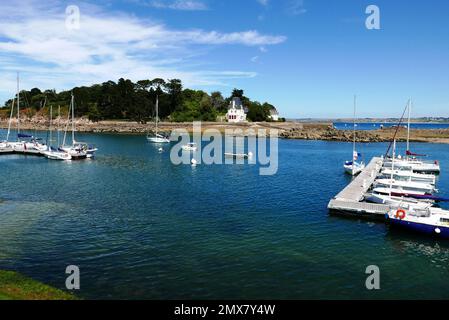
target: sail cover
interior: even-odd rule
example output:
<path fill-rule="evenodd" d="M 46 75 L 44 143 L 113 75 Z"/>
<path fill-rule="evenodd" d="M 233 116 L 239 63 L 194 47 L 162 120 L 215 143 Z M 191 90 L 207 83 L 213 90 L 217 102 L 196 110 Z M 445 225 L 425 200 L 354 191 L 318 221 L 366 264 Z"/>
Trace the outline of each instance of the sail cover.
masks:
<path fill-rule="evenodd" d="M 428 156 L 424 154 L 420 154 L 414 153 L 409 150 L 407 150 L 406 153 L 407 156 L 418 156 L 423 157 Z"/>
<path fill-rule="evenodd" d="M 30 135 L 22 134 L 18 134 L 18 138 L 32 138 L 32 136 Z"/>

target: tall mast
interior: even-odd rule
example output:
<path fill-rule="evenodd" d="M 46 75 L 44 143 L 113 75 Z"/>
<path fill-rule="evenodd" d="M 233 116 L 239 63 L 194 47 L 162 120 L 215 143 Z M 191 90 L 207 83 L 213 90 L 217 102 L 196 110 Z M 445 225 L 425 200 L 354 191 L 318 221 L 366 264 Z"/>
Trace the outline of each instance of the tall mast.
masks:
<path fill-rule="evenodd" d="M 63 144 L 62 144 L 65 148 L 66 144 L 66 140 L 68 128 L 69 127 L 70 117 L 72 105 L 72 100 L 71 100 L 68 111 L 67 116 L 67 122 L 66 122 L 64 134 L 63 139 Z"/>
<path fill-rule="evenodd" d="M 71 101 L 72 105 L 72 145 L 75 144 L 75 121 L 74 104 L 74 96 L 72 91 L 72 103 Z"/>
<path fill-rule="evenodd" d="M 392 192 L 393 183 L 394 173 L 395 165 L 396 147 L 396 140 L 394 140 L 393 145 L 393 150 L 392 167 L 391 171 L 392 169 L 390 180 L 390 186 L 389 195 L 391 198 Z"/>
<path fill-rule="evenodd" d="M 158 96 L 157 94 L 156 101 L 156 128 L 155 133 L 157 138 L 158 132 L 158 108 L 159 104 L 158 100 Z"/>
<path fill-rule="evenodd" d="M 411 99 L 410 97 L 408 104 L 408 118 L 407 135 L 407 143 L 406 150 L 407 152 L 410 151 L 410 128 L 411 114 L 411 110 L 412 104 Z M 408 159 L 408 154 L 407 157 Z"/>
<path fill-rule="evenodd" d="M 19 72 L 17 72 L 17 134 L 21 133 L 20 132 L 20 96 L 19 79 Z"/>
<path fill-rule="evenodd" d="M 60 145 L 60 116 L 61 118 L 60 109 L 60 104 L 58 107 L 58 114 L 57 131 L 57 144 L 59 148 Z"/>
<path fill-rule="evenodd" d="M 48 147 L 47 145 L 49 151 L 51 151 L 52 135 L 52 104 L 50 107 L 50 114 L 49 131 L 49 140 Z"/>
<path fill-rule="evenodd" d="M 9 140 L 9 139 L 11 128 L 12 119 L 13 115 L 15 99 L 12 100 L 12 105 L 10 115 L 10 119 L 8 125 L 8 129 L 7 133 L 6 142 L 10 141 Z"/>
<path fill-rule="evenodd" d="M 354 173 L 354 170 L 356 158 L 355 154 L 356 152 L 356 111 L 357 97 L 358 96 L 354 95 L 354 106 L 353 125 L 353 154 L 352 169 L 352 173 Z"/>

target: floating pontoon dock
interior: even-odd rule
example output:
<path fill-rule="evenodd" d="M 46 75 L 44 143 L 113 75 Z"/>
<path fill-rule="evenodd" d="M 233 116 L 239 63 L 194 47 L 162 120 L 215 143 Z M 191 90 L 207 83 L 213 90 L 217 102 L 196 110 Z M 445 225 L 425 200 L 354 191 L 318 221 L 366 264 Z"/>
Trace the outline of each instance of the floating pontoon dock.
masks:
<path fill-rule="evenodd" d="M 350 214 L 364 216 L 369 215 L 381 218 L 385 216 L 385 214 L 389 212 L 391 206 L 385 205 L 362 202 L 366 193 L 372 186 L 381 170 L 383 163 L 383 159 L 379 157 L 374 157 L 361 173 L 346 187 L 328 203 L 328 210 Z"/>

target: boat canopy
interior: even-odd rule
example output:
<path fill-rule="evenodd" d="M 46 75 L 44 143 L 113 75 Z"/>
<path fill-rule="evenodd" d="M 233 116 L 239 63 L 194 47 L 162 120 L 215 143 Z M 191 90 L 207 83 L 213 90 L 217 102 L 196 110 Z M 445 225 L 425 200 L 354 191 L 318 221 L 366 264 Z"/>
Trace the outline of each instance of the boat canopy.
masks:
<path fill-rule="evenodd" d="M 32 135 L 22 134 L 18 134 L 18 138 L 33 138 L 33 136 Z"/>
<path fill-rule="evenodd" d="M 428 155 L 422 154 L 420 154 L 414 153 L 409 150 L 407 150 L 406 153 L 407 156 L 412 156 L 421 157 L 425 157 Z"/>

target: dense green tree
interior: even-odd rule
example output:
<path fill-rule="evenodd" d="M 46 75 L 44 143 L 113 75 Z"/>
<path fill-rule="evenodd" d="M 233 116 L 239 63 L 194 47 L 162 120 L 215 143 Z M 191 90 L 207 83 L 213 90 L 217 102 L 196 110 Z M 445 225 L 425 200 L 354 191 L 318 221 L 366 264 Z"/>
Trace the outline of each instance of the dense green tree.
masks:
<path fill-rule="evenodd" d="M 211 93 L 211 102 L 216 111 L 220 113 L 225 113 L 227 110 L 227 105 L 225 100 L 223 97 L 221 92 L 216 91 Z"/>
<path fill-rule="evenodd" d="M 218 114 L 226 113 L 228 105 L 232 98 L 236 97 L 240 98 L 245 108 L 249 110 L 248 119 L 252 121 L 266 121 L 273 106 L 267 103 L 262 105 L 258 102 L 254 102 L 244 95 L 244 91 L 240 89 L 234 89 L 231 96 L 225 99 L 219 91 L 210 94 L 200 90 L 184 89 L 181 80 L 177 79 L 164 80 L 160 78 L 140 80 L 135 83 L 128 79 L 120 78 L 118 82 L 110 81 L 90 86 L 76 87 L 70 90 L 57 93 L 54 89 L 44 90 L 35 87 L 28 91 L 24 90 L 20 92 L 21 102 L 21 111 L 28 115 L 38 114 L 43 115 L 48 115 L 50 105 L 53 106 L 54 115 L 57 115 L 57 107 L 61 106 L 61 116 L 67 116 L 72 94 L 75 98 L 75 108 L 76 116 L 86 116 L 93 121 L 112 119 L 126 119 L 144 122 L 155 118 L 155 105 L 157 97 L 159 98 L 159 116 L 161 120 L 182 121 L 191 121 L 195 120 L 210 121 L 216 121 Z M 0 116 L 8 117 L 13 100 L 9 99 L 0 110 Z"/>

